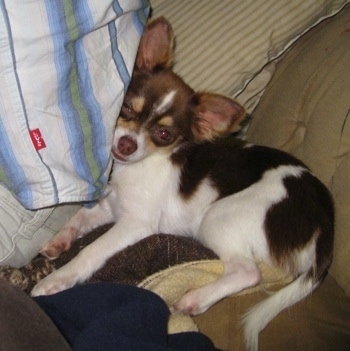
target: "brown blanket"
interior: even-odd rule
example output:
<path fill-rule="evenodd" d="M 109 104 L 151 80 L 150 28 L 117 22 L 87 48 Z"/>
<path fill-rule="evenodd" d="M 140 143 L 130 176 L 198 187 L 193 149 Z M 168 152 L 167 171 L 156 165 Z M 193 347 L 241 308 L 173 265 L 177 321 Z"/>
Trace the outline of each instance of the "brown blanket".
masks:
<path fill-rule="evenodd" d="M 106 262 L 105 266 L 98 271 L 90 278 L 88 282 L 110 281 L 120 283 L 136 285 L 152 274 L 182 263 L 202 260 L 217 259 L 217 256 L 211 251 L 192 239 L 165 234 L 155 234 L 129 247 L 118 253 Z M 69 251 L 62 254 L 58 259 L 51 261 L 39 255 L 28 264 L 20 269 L 9 267 L 0 267 L 0 277 L 4 278 L 24 291 L 29 293 L 35 284 L 56 269 L 60 267 L 72 259 L 79 251 L 108 230 L 112 224 L 98 228 L 83 238 L 77 240 Z"/>

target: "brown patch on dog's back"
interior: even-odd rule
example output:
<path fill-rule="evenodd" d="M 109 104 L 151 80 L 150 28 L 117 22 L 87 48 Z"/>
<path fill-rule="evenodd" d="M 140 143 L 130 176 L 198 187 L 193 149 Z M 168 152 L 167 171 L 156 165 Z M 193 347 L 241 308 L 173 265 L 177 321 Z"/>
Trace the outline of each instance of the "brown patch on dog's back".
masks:
<path fill-rule="evenodd" d="M 286 262 L 290 261 L 290 256 L 294 250 L 299 250 L 306 246 L 312 239 L 316 239 L 316 259 L 318 271 L 315 274 L 317 280 L 324 275 L 330 264 L 332 255 L 331 254 L 333 246 L 334 216 L 333 202 L 326 188 L 321 182 L 308 172 L 304 172 L 300 177 L 288 177 L 284 180 L 284 184 L 287 190 L 288 196 L 280 202 L 272 206 L 267 213 L 265 223 L 266 236 L 268 241 L 271 255 L 282 267 L 286 267 Z"/>

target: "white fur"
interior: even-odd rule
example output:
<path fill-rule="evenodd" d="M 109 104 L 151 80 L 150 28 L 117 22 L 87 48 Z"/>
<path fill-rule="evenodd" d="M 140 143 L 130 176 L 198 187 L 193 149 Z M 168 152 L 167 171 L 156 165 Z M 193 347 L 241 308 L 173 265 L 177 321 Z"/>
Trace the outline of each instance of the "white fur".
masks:
<path fill-rule="evenodd" d="M 281 201 L 286 197 L 286 190 L 282 181 L 287 175 L 299 176 L 304 169 L 300 167 L 290 166 L 281 166 L 276 169 L 273 169 L 266 172 L 260 181 L 247 188 L 240 192 L 224 198 L 216 202 L 211 206 L 202 222 L 198 235 L 198 240 L 218 254 L 225 261 L 236 255 L 240 255 L 253 260 L 269 262 L 269 254 L 263 226 L 267 211 L 272 205 Z M 214 232 L 221 233 L 217 235 L 213 235 Z"/>
<path fill-rule="evenodd" d="M 155 107 L 155 112 L 157 115 L 161 115 L 162 114 L 167 110 L 170 108 L 173 103 L 176 94 L 176 90 L 172 90 L 164 96 L 162 100 Z"/>
<path fill-rule="evenodd" d="M 236 293 L 250 286 L 258 284 L 260 280 L 260 274 L 255 262 L 263 261 L 269 264 L 273 264 L 270 258 L 268 245 L 264 231 L 264 222 L 267 210 L 274 204 L 280 202 L 288 195 L 282 181 L 287 176 L 293 176 L 298 177 L 305 170 L 301 167 L 291 166 L 281 166 L 266 172 L 260 181 L 240 192 L 217 201 L 210 206 L 202 221 L 196 238 L 206 246 L 212 249 L 225 262 L 225 273 L 223 277 L 215 282 L 201 289 L 192 291 L 182 297 L 180 301 L 176 303 L 175 309 L 194 314 L 202 313 L 210 306 L 229 294 Z"/>
<path fill-rule="evenodd" d="M 83 209 L 74 216 L 65 227 L 54 239 L 51 245 L 67 240 L 68 234 L 75 231 L 79 237 L 99 225 L 115 220 L 116 224 L 101 237 L 81 251 L 73 260 L 38 283 L 31 292 L 33 296 L 51 294 L 72 286 L 87 279 L 117 252 L 152 234 L 162 232 L 183 235 L 192 235 L 219 255 L 225 265 L 225 274 L 217 281 L 202 288 L 188 292 L 172 307 L 172 311 L 194 314 L 202 313 L 212 305 L 226 296 L 259 283 L 260 273 L 255 262 L 260 261 L 271 263 L 268 246 L 264 231 L 264 221 L 267 210 L 287 196 L 283 181 L 286 176 L 298 177 L 306 170 L 299 166 L 283 166 L 267 171 L 259 181 L 242 191 L 217 201 L 218 194 L 207 179 L 203 181 L 193 196 L 186 200 L 178 192 L 180 171 L 163 152 L 155 152 L 145 158 L 143 143 L 145 137 L 135 136 L 140 144 L 140 152 L 137 156 L 138 163 L 132 158 L 127 162 L 117 162 L 110 183 L 111 192 L 94 207 L 90 209 Z M 257 350 L 258 334 L 273 317 L 283 309 L 307 295 L 313 288 L 310 282 L 304 284 L 302 278 L 298 278 L 290 285 L 255 307 L 245 317 L 245 334 L 247 343 L 251 350 Z M 314 241 L 297 256 L 297 267 L 307 272 L 314 259 Z M 121 130 L 116 133 L 117 137 L 124 135 L 125 131 Z"/>
<path fill-rule="evenodd" d="M 49 294 L 65 289 L 85 280 L 104 264 L 107 259 L 117 252 L 149 235 L 160 232 L 177 232 L 181 235 L 190 235 L 198 230 L 199 224 L 209 204 L 217 198 L 217 192 L 211 188 L 208 184 L 204 183 L 191 201 L 184 202 L 178 194 L 177 190 L 179 171 L 162 153 L 156 152 L 138 162 L 128 164 L 118 163 L 114 170 L 110 184 L 111 192 L 91 209 L 82 208 L 55 237 L 51 245 L 67 239 L 67 232 L 75 228 L 79 232 L 78 236 L 82 236 L 97 226 L 115 219 L 117 223 L 105 234 L 79 253 L 79 255 L 67 264 L 44 279 L 35 286 L 32 292 L 33 296 Z"/>

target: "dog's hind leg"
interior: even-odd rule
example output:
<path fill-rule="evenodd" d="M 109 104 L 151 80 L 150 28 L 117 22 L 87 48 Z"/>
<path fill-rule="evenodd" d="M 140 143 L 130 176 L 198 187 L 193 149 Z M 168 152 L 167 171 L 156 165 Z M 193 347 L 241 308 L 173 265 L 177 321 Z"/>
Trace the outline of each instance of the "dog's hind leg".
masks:
<path fill-rule="evenodd" d="M 188 292 L 170 308 L 173 313 L 183 313 L 191 315 L 197 315 L 206 311 L 211 306 L 225 297 L 238 292 L 246 288 L 257 285 L 260 281 L 261 277 L 260 272 L 256 264 L 251 260 L 241 256 L 236 256 L 224 264 L 224 275 L 214 282 L 197 289 Z"/>

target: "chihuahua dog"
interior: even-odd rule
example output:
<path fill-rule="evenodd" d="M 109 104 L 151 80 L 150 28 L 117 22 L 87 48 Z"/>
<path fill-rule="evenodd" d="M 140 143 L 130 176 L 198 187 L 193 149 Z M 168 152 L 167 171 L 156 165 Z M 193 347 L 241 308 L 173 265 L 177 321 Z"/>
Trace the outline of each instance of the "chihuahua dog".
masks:
<path fill-rule="evenodd" d="M 193 237 L 215 252 L 225 264 L 225 274 L 215 282 L 187 293 L 171 307 L 171 311 L 194 315 L 204 312 L 212 305 L 229 295 L 258 284 L 261 278 L 256 262 L 263 262 L 281 269 L 296 277 L 292 282 L 251 309 L 243 318 L 247 348 L 257 350 L 259 332 L 283 309 L 297 302 L 312 292 L 325 277 L 332 258 L 334 215 L 333 203 L 329 192 L 304 164 L 288 154 L 274 149 L 250 144 L 237 139 L 234 135 L 245 116 L 244 108 L 230 98 L 215 94 L 195 91 L 171 70 L 173 39 L 172 28 L 165 18 L 159 18 L 149 23 L 142 36 L 132 79 L 117 122 L 112 149 L 114 164 L 109 184 L 111 191 L 92 208 L 82 208 L 54 238 L 42 250 L 43 254 L 52 258 L 70 247 L 72 241 L 104 223 L 115 222 L 114 226 L 82 251 L 71 261 L 38 283 L 32 291 L 32 295 L 52 294 L 84 281 L 103 265 L 115 253 L 152 234 L 161 232 Z"/>

